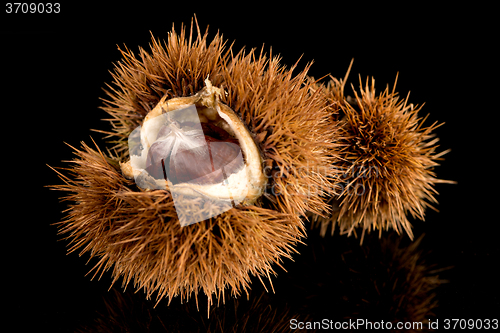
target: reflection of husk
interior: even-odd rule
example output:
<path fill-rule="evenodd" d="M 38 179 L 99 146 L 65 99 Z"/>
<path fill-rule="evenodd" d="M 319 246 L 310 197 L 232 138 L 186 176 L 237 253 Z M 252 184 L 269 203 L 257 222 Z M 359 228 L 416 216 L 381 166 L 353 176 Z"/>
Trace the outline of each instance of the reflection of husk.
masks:
<path fill-rule="evenodd" d="M 250 292 L 250 298 L 231 298 L 227 300 L 226 304 L 211 308 L 209 318 L 205 318 L 203 314 L 197 311 L 195 304 L 189 303 L 172 302 L 168 307 L 160 305 L 156 307 L 151 302 L 144 300 L 143 295 L 138 294 L 127 291 L 123 292 L 114 288 L 112 292 L 104 297 L 105 309 L 98 311 L 95 319 L 80 326 L 76 332 L 154 332 L 196 332 L 200 333 L 207 332 L 290 332 L 290 319 L 295 318 L 302 321 L 308 320 L 307 316 L 291 313 L 289 307 L 272 304 L 272 297 L 264 291 Z"/>
<path fill-rule="evenodd" d="M 71 252 L 78 249 L 100 259 L 94 269 L 96 276 L 111 268 L 114 283 L 122 276 L 124 286 L 133 281 L 135 287 L 144 290 L 148 298 L 155 294 L 158 300 L 178 296 L 184 300 L 199 293 L 206 294 L 210 304 L 214 295 L 217 300 L 223 299 L 224 288 L 235 296 L 248 291 L 251 275 L 270 280 L 275 273 L 273 265 L 281 265 L 283 258 L 290 258 L 305 232 L 300 216 L 309 211 L 320 214 L 329 209 L 323 197 L 332 187 L 329 180 L 333 175 L 329 167 L 336 159 L 333 151 L 337 128 L 329 123 L 322 95 L 309 93 L 313 83 L 307 81 L 307 69 L 295 76 L 280 65 L 278 58 L 268 59 L 264 53 L 223 51 L 225 43 L 218 34 L 207 44 L 207 34 L 194 37 L 193 27 L 188 37 L 183 30 L 179 35 L 172 31 L 165 45 L 153 39 L 151 53 L 140 49 L 138 58 L 130 50 L 122 51 L 123 57 L 113 72 L 114 86 L 109 88 L 105 110 L 111 116 L 112 132 L 105 132 L 115 139 L 115 157 L 84 145 L 76 151 L 76 158 L 67 175 L 60 175 L 66 184 L 53 187 L 67 193 L 64 200 L 71 201 L 67 218 L 60 223 L 61 231 L 71 239 Z M 235 207 L 214 218 L 182 228 L 179 223 L 170 192 L 163 190 L 141 191 L 121 174 L 118 164 L 127 159 L 127 137 L 143 120 L 146 115 L 163 98 L 190 96 L 201 90 L 207 77 L 225 92 L 220 101 L 231 108 L 247 127 L 260 150 L 268 184 L 264 194 L 253 205 Z M 192 210 L 204 210 L 203 205 L 191 201 Z M 314 192 L 303 194 L 312 187 Z"/>
<path fill-rule="evenodd" d="M 428 328 L 426 322 L 434 317 L 434 312 L 438 305 L 436 293 L 438 287 L 445 281 L 439 278 L 435 265 L 426 261 L 431 258 L 423 249 L 421 243 L 423 236 L 412 242 L 393 233 L 383 235 L 382 240 L 372 234 L 366 236 L 362 246 L 356 239 L 335 235 L 330 239 L 312 233 L 308 238 L 308 246 L 299 246 L 300 256 L 296 256 L 293 264 L 287 265 L 288 274 L 280 280 L 280 289 L 277 293 L 284 290 L 294 290 L 294 294 L 286 299 L 297 312 L 307 315 L 314 321 L 320 321 L 324 318 L 339 321 L 362 319 L 374 322 L 422 322 L 425 332 Z M 402 330 L 406 332 L 412 332 L 412 330 Z"/>
<path fill-rule="evenodd" d="M 337 224 L 341 234 L 357 235 L 357 230 L 361 230 L 361 242 L 365 233 L 374 230 L 395 230 L 400 234 L 403 230 L 412 238 L 412 230 L 407 215 L 423 220 L 425 209 L 437 203 L 435 184 L 454 182 L 437 179 L 433 170 L 448 151 L 436 152 L 438 139 L 433 131 L 440 126 L 437 122 L 427 127 L 422 126 L 426 118 L 418 118 L 421 108 L 408 103 L 408 97 L 402 101 L 395 91 L 395 83 L 391 92 L 388 86 L 382 93 L 376 93 L 373 79 L 364 85 L 360 81 L 360 92 L 354 91 L 355 99 L 345 95 L 344 88 L 350 69 L 344 80 L 332 79 L 322 92 L 330 103 L 330 112 L 333 118 L 340 126 L 338 145 L 341 149 L 338 161 L 334 166 L 342 176 L 336 178 L 335 193 L 330 199 L 331 215 L 327 217 L 311 214 L 313 225 L 320 226 L 322 236 L 331 228 L 332 235 Z"/>
<path fill-rule="evenodd" d="M 289 332 L 292 319 L 305 324 L 324 321 L 342 322 L 360 319 L 375 322 L 391 322 L 395 326 L 397 322 L 422 322 L 423 330 L 401 330 L 405 332 L 428 332 L 427 320 L 434 318 L 434 312 L 437 306 L 436 290 L 443 281 L 436 274 L 433 265 L 428 264 L 422 250 L 421 237 L 416 241 L 408 244 L 407 239 L 403 240 L 392 233 L 381 241 L 374 235 L 368 235 L 362 247 L 355 239 L 335 235 L 331 240 L 314 235 L 308 239 L 309 245 L 300 245 L 301 254 L 295 257 L 296 262 L 288 265 L 289 271 L 281 276 L 274 295 L 266 292 L 258 285 L 249 292 L 249 297 L 229 298 L 226 303 L 211 308 L 209 318 L 191 302 L 183 304 L 177 299 L 168 304 L 164 302 L 155 307 L 153 302 L 145 300 L 141 293 L 135 293 L 130 290 L 122 291 L 114 287 L 112 294 L 105 296 L 105 311 L 101 310 L 93 321 L 79 329 L 83 332 L 105 332 L 111 330 L 131 331 L 135 329 L 158 332 Z M 309 332 L 316 330 L 296 330 Z"/>
<path fill-rule="evenodd" d="M 210 308 L 209 320 L 201 312 L 197 311 L 195 304 L 189 303 L 172 302 L 168 307 L 160 305 L 155 307 L 153 303 L 145 300 L 142 295 L 128 291 L 124 292 L 113 288 L 112 292 L 104 297 L 105 310 L 98 311 L 95 319 L 80 326 L 76 331 L 89 333 L 98 332 L 198 332 L 271 332 L 275 333 L 290 332 L 290 319 L 295 318 L 301 321 L 307 321 L 308 317 L 300 314 L 292 313 L 288 306 L 274 304 L 270 295 L 264 291 L 250 292 L 250 298 L 229 298 L 225 304 Z"/>

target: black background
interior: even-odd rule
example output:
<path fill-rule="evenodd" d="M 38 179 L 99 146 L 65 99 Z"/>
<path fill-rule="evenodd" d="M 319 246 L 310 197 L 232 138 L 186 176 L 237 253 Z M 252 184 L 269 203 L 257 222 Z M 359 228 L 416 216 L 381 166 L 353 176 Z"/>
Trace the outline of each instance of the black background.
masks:
<path fill-rule="evenodd" d="M 78 147 L 81 141 L 90 142 L 90 135 L 102 146 L 101 135 L 89 129 L 110 129 L 100 108 L 104 82 L 111 82 L 109 71 L 120 57 L 117 47 L 125 44 L 136 52 L 139 45 L 148 48 L 151 30 L 157 38 L 166 39 L 173 23 L 178 31 L 182 23 L 189 25 L 195 12 L 202 31 L 208 25 L 212 37 L 218 30 L 239 49 L 243 47 L 272 49 L 272 53 L 281 55 L 283 64 L 291 66 L 302 56 L 299 69 L 314 59 L 310 75 L 320 77 L 329 73 L 336 77 L 343 77 L 352 58 L 354 63 L 349 82 L 357 86 L 359 77 L 375 76 L 378 91 L 393 83 L 399 71 L 397 89 L 403 97 L 411 90 L 410 103 L 425 104 L 422 114 L 430 113 L 427 125 L 437 121 L 447 123 L 437 130 L 442 149 L 452 149 L 436 172 L 440 178 L 455 180 L 457 185 L 437 185 L 440 212 L 427 211 L 426 222 L 415 221 L 415 235 L 426 233 L 423 246 L 432 252 L 428 260 L 442 267 L 455 266 L 442 275 L 451 282 L 440 288 L 438 318 L 499 318 L 500 306 L 497 268 L 499 263 L 498 226 L 498 165 L 496 161 L 498 108 L 497 93 L 493 88 L 498 68 L 493 62 L 499 53 L 494 48 L 498 31 L 487 17 L 488 9 L 386 7 L 357 5 L 349 7 L 288 4 L 278 8 L 246 2 L 242 5 L 216 3 L 200 7 L 191 2 L 186 7 L 140 3 L 124 3 L 107 8 L 86 4 L 63 6 L 60 14 L 2 14 L 1 42 L 2 88 L 2 110 L 4 129 L 4 144 L 2 170 L 4 178 L 3 250 L 4 297 L 12 313 L 3 323 L 15 322 L 21 332 L 28 325 L 69 332 L 94 317 L 110 284 L 109 271 L 98 282 L 85 275 L 95 261 L 86 264 L 89 255 L 66 254 L 66 244 L 51 224 L 62 220 L 65 204 L 58 201 L 59 194 L 44 186 L 61 182 L 48 166 L 63 166 L 61 160 L 73 159 L 71 149 L 62 142 Z M 279 276 L 273 282 L 279 286 Z"/>

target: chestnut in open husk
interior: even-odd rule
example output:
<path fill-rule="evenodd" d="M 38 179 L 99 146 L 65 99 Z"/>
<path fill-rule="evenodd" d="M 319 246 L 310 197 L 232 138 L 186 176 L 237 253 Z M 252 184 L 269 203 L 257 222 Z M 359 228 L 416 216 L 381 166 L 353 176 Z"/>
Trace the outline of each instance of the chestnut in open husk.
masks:
<path fill-rule="evenodd" d="M 215 184 L 227 179 L 227 175 L 239 170 L 243 165 L 240 148 L 235 139 L 230 139 L 228 133 L 210 123 L 202 123 L 203 132 L 191 129 L 191 122 L 183 125 L 191 131 L 184 131 L 184 133 L 192 133 L 192 140 L 198 147 L 191 149 L 186 149 L 178 150 L 175 154 L 171 154 L 175 143 L 175 139 L 180 140 L 176 134 L 182 133 L 182 128 L 175 122 L 171 126 L 167 125 L 163 126 L 158 133 L 157 139 L 148 152 L 146 164 L 146 171 L 153 177 L 157 179 L 166 178 L 168 173 L 171 182 L 174 184 L 193 181 L 200 184 Z"/>
<path fill-rule="evenodd" d="M 142 149 L 139 155 L 131 155 L 130 160 L 121 164 L 123 174 L 128 178 L 135 178 L 137 185 L 144 189 L 164 189 L 168 187 L 173 193 L 219 201 L 224 201 L 246 205 L 253 203 L 262 194 L 267 181 L 263 173 L 261 155 L 250 133 L 239 117 L 226 105 L 219 101 L 221 90 L 215 87 L 206 79 L 206 87 L 193 96 L 161 100 L 155 108 L 149 112 L 139 130 Z"/>

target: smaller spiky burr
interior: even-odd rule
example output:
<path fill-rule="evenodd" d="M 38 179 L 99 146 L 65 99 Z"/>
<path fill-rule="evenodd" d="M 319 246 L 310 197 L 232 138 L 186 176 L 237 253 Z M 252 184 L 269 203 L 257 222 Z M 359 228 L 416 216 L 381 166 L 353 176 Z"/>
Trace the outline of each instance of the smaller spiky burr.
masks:
<path fill-rule="evenodd" d="M 436 152 L 438 147 L 434 131 L 441 125 L 436 122 L 429 126 L 423 126 L 427 117 L 421 118 L 419 113 L 423 107 L 410 104 L 407 97 L 401 100 L 395 90 L 397 78 L 391 91 L 388 86 L 380 93 L 375 92 L 375 79 L 367 80 L 364 85 L 360 77 L 360 91 L 354 89 L 354 98 L 344 95 L 345 81 L 351 67 L 350 67 L 344 80 L 333 79 L 327 84 L 325 98 L 329 103 L 333 121 L 339 123 L 341 128 L 340 139 L 338 143 L 341 148 L 339 163 L 333 166 L 342 176 L 337 179 L 336 194 L 329 200 L 333 213 L 328 217 L 312 216 L 313 224 L 321 226 L 321 234 L 325 235 L 330 226 L 332 235 L 337 224 L 341 234 L 356 235 L 357 229 L 361 229 L 361 242 L 365 233 L 378 229 L 380 234 L 383 230 L 395 229 L 399 234 L 403 230 L 412 238 L 412 230 L 408 215 L 423 220 L 426 207 L 435 208 L 431 205 L 437 203 L 435 196 L 437 192 L 434 187 L 436 183 L 454 183 L 436 178 L 433 170 L 440 158 L 449 151 Z"/>

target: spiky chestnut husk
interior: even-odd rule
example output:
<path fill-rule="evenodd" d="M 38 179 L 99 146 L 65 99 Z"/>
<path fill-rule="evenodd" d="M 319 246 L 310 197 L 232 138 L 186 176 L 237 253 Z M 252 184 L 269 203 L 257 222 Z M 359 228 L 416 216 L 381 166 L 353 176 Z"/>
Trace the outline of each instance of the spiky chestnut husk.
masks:
<path fill-rule="evenodd" d="M 206 294 L 211 305 L 213 294 L 217 300 L 224 297 L 224 288 L 228 288 L 233 295 L 248 292 L 250 275 L 269 278 L 274 274 L 273 264 L 281 266 L 282 258 L 290 258 L 305 232 L 300 216 L 310 211 L 318 215 L 329 209 L 322 196 L 332 188 L 329 181 L 334 175 L 329 167 L 334 161 L 335 154 L 331 151 L 337 128 L 329 123 L 329 116 L 320 93 L 310 93 L 312 84 L 307 79 L 307 68 L 294 77 L 292 71 L 281 66 L 278 58 L 268 59 L 265 53 L 224 51 L 225 43 L 219 35 L 207 44 L 207 33 L 193 38 L 193 24 L 187 37 L 184 27 L 179 35 L 173 29 L 164 45 L 153 38 L 150 52 L 140 49 L 138 58 L 130 50 L 122 51 L 123 57 L 113 72 L 114 87 L 109 84 L 104 109 L 110 116 L 113 131 L 107 132 L 114 141 L 115 157 L 84 145 L 76 151 L 76 158 L 68 176 L 60 174 L 66 183 L 55 188 L 68 192 L 65 200 L 73 201 L 68 210 L 68 218 L 61 223 L 61 232 L 71 239 L 71 251 L 78 249 L 100 259 L 95 268 L 95 276 L 112 268 L 113 284 L 122 276 L 124 286 L 133 281 L 135 287 L 144 289 L 148 298 L 157 291 L 157 299 L 177 297 L 186 299 L 201 292 Z M 118 165 L 128 157 L 127 137 L 162 98 L 191 96 L 202 89 L 207 76 L 213 85 L 227 92 L 221 96 L 221 102 L 229 106 L 246 125 L 259 148 L 268 179 L 266 192 L 253 205 L 236 207 L 214 218 L 182 228 L 179 223 L 170 192 L 164 190 L 140 191 L 133 181 L 124 178 Z M 199 202 L 187 201 L 192 211 L 201 210 Z"/>
<path fill-rule="evenodd" d="M 399 234 L 404 230 L 412 239 L 413 235 L 408 215 L 423 220 L 426 207 L 435 208 L 430 204 L 437 203 L 435 183 L 454 183 L 436 178 L 433 170 L 447 151 L 437 152 L 438 145 L 434 130 L 442 125 L 436 122 L 429 126 L 424 126 L 425 118 L 419 118 L 420 107 L 408 103 L 408 97 L 401 100 L 395 90 L 396 82 L 391 92 L 388 87 L 381 93 L 376 93 L 374 79 L 363 84 L 360 78 L 360 92 L 354 91 L 354 98 L 344 96 L 344 88 L 350 67 L 344 80 L 332 79 L 323 91 L 325 98 L 330 101 L 332 118 L 339 123 L 341 128 L 338 143 L 340 148 L 339 161 L 335 166 L 342 176 L 336 180 L 335 193 L 329 201 L 332 209 L 332 215 L 327 217 L 311 215 L 314 226 L 319 226 L 321 235 L 325 235 L 330 227 L 333 234 L 337 224 L 341 234 L 357 235 L 357 231 L 361 230 L 361 242 L 365 233 L 378 229 L 380 234 L 384 230 L 395 229 Z"/>

